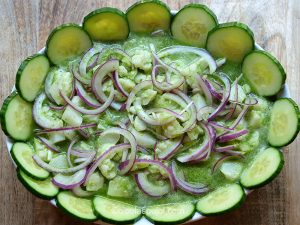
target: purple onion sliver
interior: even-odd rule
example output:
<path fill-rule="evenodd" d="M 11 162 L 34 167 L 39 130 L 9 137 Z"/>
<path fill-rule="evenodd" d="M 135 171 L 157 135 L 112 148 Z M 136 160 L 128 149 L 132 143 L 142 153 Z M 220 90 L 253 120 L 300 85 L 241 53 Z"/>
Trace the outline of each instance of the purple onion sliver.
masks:
<path fill-rule="evenodd" d="M 244 129 L 239 131 L 238 131 L 234 133 L 225 134 L 220 136 L 217 138 L 217 142 L 221 143 L 231 141 L 236 139 L 244 135 L 248 134 L 248 130 Z"/>
<path fill-rule="evenodd" d="M 96 122 L 91 124 L 87 124 L 79 126 L 66 127 L 56 128 L 47 129 L 41 130 L 37 130 L 35 131 L 36 135 L 40 134 L 44 134 L 53 132 L 64 131 L 75 130 L 79 130 L 88 128 L 97 126 Z"/>
<path fill-rule="evenodd" d="M 60 150 L 59 150 L 54 146 L 46 139 L 42 137 L 36 136 L 37 139 L 41 142 L 50 150 L 54 152 L 60 152 Z"/>

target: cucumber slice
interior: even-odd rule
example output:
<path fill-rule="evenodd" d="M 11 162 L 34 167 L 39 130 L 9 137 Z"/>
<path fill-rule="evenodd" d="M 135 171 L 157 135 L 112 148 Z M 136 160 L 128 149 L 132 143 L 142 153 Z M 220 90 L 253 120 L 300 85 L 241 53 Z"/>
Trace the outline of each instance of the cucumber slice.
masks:
<path fill-rule="evenodd" d="M 201 4 L 191 3 L 182 8 L 176 15 L 172 22 L 171 27 L 171 32 L 174 38 L 179 41 L 186 44 L 199 47 L 204 47 L 206 42 L 208 32 L 218 25 L 217 17 L 215 15 L 207 6 Z"/>
<path fill-rule="evenodd" d="M 6 98 L 2 106 L 0 113 L 1 124 L 3 132 L 7 135 L 16 140 L 25 141 L 29 139 L 32 136 L 34 123 L 32 117 L 32 104 L 25 101 L 15 92 L 10 95 L 10 96 Z"/>
<path fill-rule="evenodd" d="M 170 10 L 166 4 L 158 0 L 146 0 L 140 1 L 136 3 L 129 8 L 126 13 L 128 20 L 131 33 L 132 32 L 146 33 L 150 33 L 157 30 L 169 30 L 170 23 L 171 19 L 171 15 Z"/>
<path fill-rule="evenodd" d="M 68 214 L 73 217 L 84 221 L 95 221 L 98 219 L 97 218 L 93 211 L 92 200 L 83 198 L 81 198 L 74 196 L 71 192 L 67 191 L 61 191 L 57 196 L 56 200 L 57 206 L 67 213 Z"/>
<path fill-rule="evenodd" d="M 91 48 L 93 44 L 91 39 L 86 31 L 82 29 L 79 25 L 71 23 L 67 24 L 64 24 L 57 27 L 52 31 L 47 40 L 46 45 L 46 52 L 50 60 L 53 64 L 60 65 L 66 63 L 66 61 L 70 60 L 80 55 L 90 48 Z"/>
<path fill-rule="evenodd" d="M 115 8 L 106 7 L 104 8 L 98 9 L 88 14 L 84 19 L 83 23 L 83 27 L 94 41 L 116 41 L 123 40 L 127 38 L 129 34 L 129 27 L 126 16 L 123 12 Z"/>
<path fill-rule="evenodd" d="M 265 96 L 271 96 L 277 94 L 280 90 L 285 82 L 286 78 L 286 74 L 283 68 L 277 59 L 270 54 L 264 51 L 260 50 L 254 50 L 247 55 L 244 59 L 242 65 L 242 71 L 245 77 L 258 95 Z"/>
<path fill-rule="evenodd" d="M 29 191 L 36 196 L 40 198 L 48 200 L 52 199 L 58 194 L 59 190 L 59 188 L 54 185 L 51 181 L 51 178 L 49 178 L 45 180 L 42 181 L 36 180 L 26 175 L 23 171 L 18 168 L 17 171 L 17 176 L 18 178 L 28 191 Z"/>
<path fill-rule="evenodd" d="M 27 175 L 37 180 L 44 180 L 49 177 L 50 173 L 39 166 L 38 166 L 32 158 L 34 151 L 28 144 L 20 142 L 18 142 L 13 145 L 11 152 L 11 155 L 13 159 L 19 168 Z"/>
<path fill-rule="evenodd" d="M 35 99 L 41 89 L 46 76 L 48 71 L 49 71 L 50 65 L 48 58 L 44 55 L 40 54 L 36 54 L 36 55 L 31 56 L 24 60 L 21 64 L 17 72 L 16 79 L 16 88 L 21 97 L 25 100 L 31 102 Z"/>
<path fill-rule="evenodd" d="M 271 116 L 270 123 L 269 127 L 268 140 L 271 145 L 275 147 L 280 147 L 285 146 L 291 143 L 297 136 L 299 132 L 300 128 L 300 114 L 298 106 L 292 99 L 288 98 L 281 98 L 275 102 L 271 111 Z"/>
<path fill-rule="evenodd" d="M 138 220 L 141 216 L 141 209 L 140 207 L 129 204 L 115 200 L 110 199 L 98 196 L 97 196 L 93 199 L 93 203 L 94 209 L 96 214 L 100 216 L 103 221 L 114 224 L 128 224 L 133 223 Z"/>
<path fill-rule="evenodd" d="M 209 32 L 207 37 L 206 48 L 213 56 L 217 58 L 224 57 L 229 61 L 240 63 L 243 59 L 246 54 L 253 50 L 254 46 L 254 36 L 252 32 L 248 26 L 242 23 L 236 22 L 232 22 L 228 23 L 220 24 Z"/>
<path fill-rule="evenodd" d="M 220 188 L 210 193 L 199 200 L 196 206 L 196 208 L 202 215 L 209 216 L 222 214 L 233 210 L 241 206 L 244 201 L 246 197 L 244 190 L 239 184 L 232 184 Z"/>
<path fill-rule="evenodd" d="M 258 154 L 254 159 L 251 165 L 246 169 L 243 172 L 240 179 L 240 182 L 245 188 L 250 189 L 257 188 L 262 186 L 270 182 L 279 174 L 283 167 L 284 163 L 284 158 L 282 152 L 274 148 L 270 147 L 263 151 Z"/>
<path fill-rule="evenodd" d="M 173 203 L 161 205 L 156 205 L 150 206 L 146 208 L 145 213 L 146 218 L 156 224 L 180 224 L 188 220 L 193 217 L 195 210 L 195 206 L 193 203 L 189 202 L 185 202 L 181 203 Z"/>

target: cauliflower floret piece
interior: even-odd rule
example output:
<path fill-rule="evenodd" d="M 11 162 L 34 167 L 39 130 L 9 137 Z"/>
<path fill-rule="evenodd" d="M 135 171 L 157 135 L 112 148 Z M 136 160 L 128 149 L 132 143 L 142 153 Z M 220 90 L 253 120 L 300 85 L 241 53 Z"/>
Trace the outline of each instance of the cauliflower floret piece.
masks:
<path fill-rule="evenodd" d="M 126 176 L 127 177 L 119 176 L 118 176 L 109 182 L 109 184 L 107 194 L 107 195 L 115 197 L 132 197 L 134 194 L 135 189 L 134 184 L 130 177 Z"/>
<path fill-rule="evenodd" d="M 158 92 L 152 89 L 147 89 L 145 90 L 139 93 L 142 93 L 138 95 L 140 96 L 138 97 L 142 97 L 141 98 L 142 105 L 147 105 L 156 97 L 157 93 Z"/>
<path fill-rule="evenodd" d="M 256 131 L 252 133 L 248 141 L 248 142 L 250 145 L 250 146 L 254 148 L 258 146 L 259 145 L 260 135 L 258 131 Z"/>
<path fill-rule="evenodd" d="M 101 189 L 103 187 L 104 183 L 104 177 L 98 172 L 94 172 L 89 178 L 87 182 L 86 183 L 86 190 L 89 191 L 97 191 Z"/>
<path fill-rule="evenodd" d="M 263 112 L 254 110 L 253 110 L 249 113 L 248 122 L 249 126 L 252 128 L 260 128 L 258 127 L 262 126 L 263 120 Z"/>
<path fill-rule="evenodd" d="M 134 128 L 138 131 L 143 131 L 147 129 L 147 126 L 144 121 L 143 121 L 137 116 L 134 121 Z"/>
<path fill-rule="evenodd" d="M 134 55 L 132 57 L 132 62 L 134 66 L 145 71 L 150 71 L 152 67 L 152 56 L 150 52 L 146 50 L 140 49 L 138 50 L 136 50 Z"/>
<path fill-rule="evenodd" d="M 72 126 L 79 126 L 81 125 L 83 120 L 82 115 L 82 114 L 72 108 L 73 107 L 67 106 L 62 116 L 62 119 L 68 124 Z M 82 105 L 82 102 L 80 98 L 81 97 L 75 96 L 72 99 L 72 101 L 75 105 L 80 106 Z"/>
<path fill-rule="evenodd" d="M 191 141 L 198 139 L 199 135 L 203 135 L 204 133 L 203 129 L 198 125 L 194 127 L 194 128 L 187 132 L 188 136 L 189 136 L 190 140 L 193 140 Z"/>
<path fill-rule="evenodd" d="M 116 163 L 109 159 L 107 159 L 103 161 L 98 167 L 99 168 L 101 172 L 104 177 L 110 180 L 116 177 L 117 173 L 117 167 Z"/>
<path fill-rule="evenodd" d="M 61 90 L 63 90 L 66 95 L 68 96 L 71 94 L 72 90 L 72 83 L 73 77 L 71 73 L 61 68 L 57 68 L 59 69 L 53 69 L 47 76 L 46 86 L 47 90 L 55 102 L 59 105 L 63 105 L 64 101 L 59 92 Z"/>
<path fill-rule="evenodd" d="M 125 78 L 134 79 L 134 78 L 137 74 L 137 70 L 136 69 L 129 71 L 125 68 L 127 67 L 121 65 L 118 69 L 119 75 L 121 78 Z"/>
<path fill-rule="evenodd" d="M 239 84 L 238 86 L 238 102 L 243 102 L 246 98 L 246 94 L 245 94 L 243 89 Z M 233 101 L 237 100 L 235 98 L 235 92 L 236 88 L 234 87 L 232 88 L 231 89 L 230 95 L 229 99 Z"/>
<path fill-rule="evenodd" d="M 252 106 L 254 110 L 261 111 L 265 111 L 267 110 L 269 106 L 267 101 L 266 100 L 262 98 L 257 97 L 255 98 L 259 101 L 258 102 L 256 105 Z"/>
<path fill-rule="evenodd" d="M 164 131 L 164 135 L 169 138 L 174 138 L 182 134 L 183 127 L 180 124 L 177 120 L 175 120 L 167 124 L 162 126 Z"/>
<path fill-rule="evenodd" d="M 195 105 L 198 112 L 202 107 L 203 107 L 207 105 L 206 102 L 205 98 L 200 94 L 198 93 L 194 95 L 191 98 Z"/>

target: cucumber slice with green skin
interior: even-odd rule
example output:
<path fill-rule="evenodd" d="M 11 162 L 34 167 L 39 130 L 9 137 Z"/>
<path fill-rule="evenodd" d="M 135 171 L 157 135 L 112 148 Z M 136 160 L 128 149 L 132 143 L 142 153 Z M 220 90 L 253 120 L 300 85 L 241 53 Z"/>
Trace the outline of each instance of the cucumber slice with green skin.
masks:
<path fill-rule="evenodd" d="M 97 218 L 93 211 L 92 200 L 83 198 L 81 198 L 74 196 L 71 192 L 67 191 L 62 191 L 57 195 L 56 199 L 56 203 L 59 208 L 60 208 L 69 215 L 80 220 L 92 222 L 97 220 Z"/>
<path fill-rule="evenodd" d="M 242 23 L 236 22 L 226 23 L 220 24 L 216 27 L 210 31 L 209 31 L 206 44 L 206 48 L 213 56 L 217 58 L 224 57 L 228 60 L 236 63 L 240 63 L 247 54 L 254 49 L 254 35 L 248 26 Z"/>
<path fill-rule="evenodd" d="M 254 159 L 251 165 L 243 171 L 240 178 L 240 182 L 245 188 L 250 189 L 261 187 L 270 182 L 279 174 L 283 167 L 284 163 L 284 158 L 282 152 L 274 148 L 270 147 L 259 153 Z"/>
<path fill-rule="evenodd" d="M 271 146 L 278 147 L 286 146 L 287 145 L 294 141 L 298 134 L 300 129 L 300 113 L 298 105 L 290 98 L 281 98 L 275 102 L 271 111 L 271 117 L 270 121 L 268 137 L 268 141 Z"/>
<path fill-rule="evenodd" d="M 243 188 L 238 184 L 232 184 L 220 188 L 208 194 L 199 200 L 196 206 L 196 208 L 202 215 L 209 216 L 217 215 L 226 213 L 240 207 L 246 198 L 246 196 Z"/>
<path fill-rule="evenodd" d="M 127 38 L 129 34 L 129 27 L 126 16 L 123 12 L 115 8 L 106 7 L 94 11 L 88 14 L 84 19 L 83 23 L 83 27 L 94 41 L 118 41 L 123 40 Z"/>
<path fill-rule="evenodd" d="M 94 211 L 103 221 L 114 224 L 128 224 L 133 223 L 138 220 L 141 216 L 141 209 L 140 207 L 129 204 L 115 200 L 102 197 L 98 196 L 96 196 L 93 200 Z"/>
<path fill-rule="evenodd" d="M 60 65 L 65 63 L 70 60 L 80 55 L 86 51 L 93 46 L 92 40 L 88 34 L 83 28 L 76 24 L 71 23 L 67 24 L 64 24 L 57 27 L 52 31 L 47 40 L 46 45 L 46 52 L 48 57 L 52 63 L 56 65 Z"/>
<path fill-rule="evenodd" d="M 11 155 L 13 159 L 19 168 L 27 175 L 37 180 L 44 180 L 49 177 L 50 173 L 39 166 L 38 166 L 32 158 L 34 151 L 28 144 L 20 142 L 16 142 L 13 146 L 11 151 Z"/>
<path fill-rule="evenodd" d="M 40 54 L 36 54 L 36 55 L 31 56 L 24 60 L 21 64 L 17 72 L 16 79 L 16 88 L 21 97 L 25 100 L 31 102 L 35 99 L 42 87 L 46 76 L 48 71 L 49 71 L 50 65 L 48 58 L 44 55 Z"/>
<path fill-rule="evenodd" d="M 161 1 L 157 0 L 144 0 L 136 3 L 130 7 L 128 9 L 126 13 L 130 29 L 131 32 L 146 33 L 150 33 L 157 30 L 169 30 L 171 19 L 171 15 L 169 7 Z"/>
<path fill-rule="evenodd" d="M 18 168 L 17 171 L 17 176 L 18 178 L 28 191 L 29 191 L 36 196 L 40 198 L 48 200 L 52 199 L 58 194 L 59 190 L 59 188 L 54 185 L 51 180 L 51 178 L 41 181 L 37 180 L 34 179 L 29 176 L 26 175 L 23 171 Z"/>
<path fill-rule="evenodd" d="M 187 5 L 180 10 L 176 15 L 173 20 L 171 26 L 171 32 L 174 38 L 179 41 L 186 44 L 203 48 L 205 46 L 208 32 L 218 25 L 217 17 L 207 6 L 200 4 L 193 3 Z"/>
<path fill-rule="evenodd" d="M 6 98 L 2 106 L 0 113 L 1 124 L 3 132 L 7 135 L 15 140 L 24 141 L 28 140 L 32 136 L 34 123 L 32 117 L 32 104 L 27 102 L 20 97 L 15 91 L 10 96 Z"/>
<path fill-rule="evenodd" d="M 181 203 L 173 203 L 161 205 L 156 205 L 150 206 L 145 209 L 145 214 L 146 218 L 156 224 L 180 224 L 192 218 L 194 214 L 195 210 L 195 206 L 193 203 L 189 202 L 185 202 Z"/>
<path fill-rule="evenodd" d="M 246 55 L 242 64 L 242 71 L 245 77 L 253 88 L 256 93 L 262 96 L 272 96 L 278 93 L 281 89 L 285 82 L 286 78 L 286 74 L 283 68 L 280 63 L 277 59 L 267 52 L 260 50 L 255 50 Z"/>

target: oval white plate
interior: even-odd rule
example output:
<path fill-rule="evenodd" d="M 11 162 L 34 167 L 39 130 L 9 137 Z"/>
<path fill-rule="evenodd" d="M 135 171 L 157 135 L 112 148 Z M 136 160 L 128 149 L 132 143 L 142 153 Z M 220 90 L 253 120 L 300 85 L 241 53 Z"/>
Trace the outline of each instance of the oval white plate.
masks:
<path fill-rule="evenodd" d="M 278 93 L 277 98 L 284 97 L 290 97 L 290 94 L 289 89 L 287 84 L 285 84 L 283 88 L 279 94 Z M 13 144 L 12 140 L 8 138 L 6 138 L 6 143 L 8 152 L 12 161 L 16 168 L 16 165 L 12 159 L 10 152 L 11 148 Z M 145 217 L 143 217 L 138 221 L 133 224 L 136 225 L 152 225 L 152 223 L 148 221 Z M 185 223 L 188 223 L 199 220 L 200 220 L 206 217 L 204 215 L 203 217 L 200 213 L 196 212 L 191 220 L 190 220 Z M 56 207 L 56 203 L 55 199 L 51 199 L 53 200 L 50 200 L 50 203 Z M 263 50 L 263 48 L 257 44 L 255 44 L 255 47 L 258 49 Z M 102 224 L 109 224 L 104 222 L 100 221 L 99 222 L 95 222 L 95 223 Z M 45 49 L 46 48 L 44 48 L 40 50 L 39 53 L 44 53 Z M 245 190 L 247 195 L 251 192 L 247 190 L 246 190 Z M 172 10 L 172 14 L 176 13 L 177 12 Z M 12 91 L 16 90 L 14 86 Z"/>

